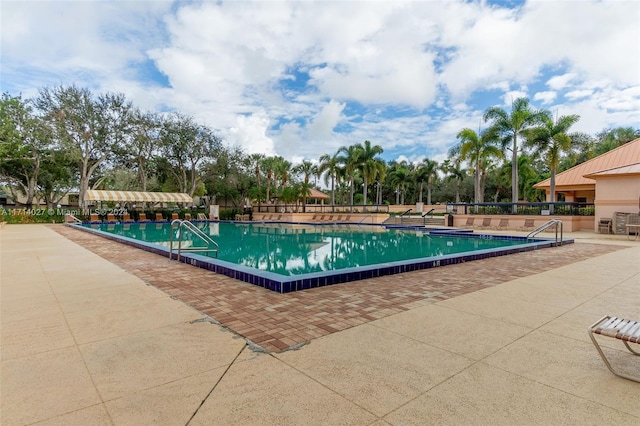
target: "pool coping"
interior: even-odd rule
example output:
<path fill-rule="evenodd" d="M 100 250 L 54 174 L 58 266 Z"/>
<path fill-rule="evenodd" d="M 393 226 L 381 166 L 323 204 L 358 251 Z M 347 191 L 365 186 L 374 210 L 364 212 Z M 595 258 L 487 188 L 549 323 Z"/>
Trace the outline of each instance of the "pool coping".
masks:
<path fill-rule="evenodd" d="M 443 228 L 417 228 L 413 226 L 408 226 L 401 229 L 424 231 L 427 236 L 431 232 L 437 236 L 448 235 L 471 238 L 533 241 L 522 245 L 487 249 L 475 251 L 421 258 L 327 271 L 287 276 L 261 270 L 194 253 L 183 253 L 178 261 L 267 289 L 279 293 L 286 293 L 390 275 L 457 264 L 466 262 L 551 247 L 555 246 L 555 239 L 545 239 L 541 238 L 529 239 L 524 236 L 481 234 L 456 230 L 447 231 Z M 68 226 L 153 253 L 169 257 L 169 249 L 162 246 L 88 227 L 92 223 L 80 224 L 69 224 Z M 562 244 L 574 244 L 574 239 L 562 238 Z M 307 223 L 319 226 L 335 226 L 336 224 L 325 224 Z M 303 224 L 299 222 L 276 222 L 280 224 Z M 167 223 L 150 221 L 145 224 Z M 385 226 L 383 225 L 366 225 L 370 226 Z M 396 225 L 392 229 L 399 229 Z"/>

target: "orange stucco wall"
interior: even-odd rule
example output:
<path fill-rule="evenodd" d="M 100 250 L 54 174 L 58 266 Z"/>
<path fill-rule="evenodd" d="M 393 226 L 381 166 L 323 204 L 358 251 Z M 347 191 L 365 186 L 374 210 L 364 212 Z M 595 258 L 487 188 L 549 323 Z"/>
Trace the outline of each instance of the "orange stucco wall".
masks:
<path fill-rule="evenodd" d="M 596 222 L 594 227 L 597 227 L 597 221 L 601 218 L 612 218 L 615 212 L 636 213 L 640 213 L 640 176 L 636 175 L 628 176 L 604 176 L 596 178 L 595 205 L 595 212 Z"/>

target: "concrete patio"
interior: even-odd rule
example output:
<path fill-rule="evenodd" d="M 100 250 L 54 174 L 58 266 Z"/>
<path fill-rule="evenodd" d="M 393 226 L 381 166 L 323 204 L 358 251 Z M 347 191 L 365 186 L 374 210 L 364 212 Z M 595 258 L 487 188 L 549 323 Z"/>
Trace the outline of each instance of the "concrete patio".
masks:
<path fill-rule="evenodd" d="M 624 237 L 572 232 L 577 247 L 598 244 L 615 247 L 590 257 L 441 300 L 414 302 L 404 311 L 388 311 L 385 316 L 312 339 L 298 350 L 267 353 L 255 350 L 246 340 L 192 307 L 44 225 L 5 225 L 0 231 L 0 308 L 1 330 L 0 397 L 2 425 L 158 425 L 298 425 L 521 424 L 640 425 L 640 384 L 616 377 L 607 370 L 588 337 L 586 328 L 606 313 L 640 320 L 640 241 L 629 241 Z M 619 341 L 601 340 L 612 357 L 631 371 L 640 371 L 640 358 L 629 355 Z M 390 278 L 401 281 L 410 274 Z"/>

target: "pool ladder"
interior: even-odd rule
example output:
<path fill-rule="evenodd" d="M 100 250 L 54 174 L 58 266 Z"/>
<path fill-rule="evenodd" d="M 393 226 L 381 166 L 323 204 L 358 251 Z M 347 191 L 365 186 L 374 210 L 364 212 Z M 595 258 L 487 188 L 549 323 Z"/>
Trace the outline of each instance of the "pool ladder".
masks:
<path fill-rule="evenodd" d="M 530 232 L 527 236 L 527 240 L 532 239 L 536 235 L 545 230 L 555 226 L 555 246 L 562 245 L 563 237 L 563 222 L 558 219 L 552 219 Z M 558 239 L 558 230 L 560 230 L 560 235 Z"/>
<path fill-rule="evenodd" d="M 169 258 L 172 259 L 174 250 L 174 234 L 177 235 L 177 260 L 180 261 L 182 252 L 206 252 L 204 253 L 214 252 L 216 258 L 218 257 L 219 245 L 201 230 L 188 220 L 175 219 L 171 223 L 170 241 L 169 250 Z M 185 229 L 191 232 L 199 239 L 206 244 L 206 247 L 191 247 L 187 248 L 182 246 L 183 241 L 182 236 Z"/>

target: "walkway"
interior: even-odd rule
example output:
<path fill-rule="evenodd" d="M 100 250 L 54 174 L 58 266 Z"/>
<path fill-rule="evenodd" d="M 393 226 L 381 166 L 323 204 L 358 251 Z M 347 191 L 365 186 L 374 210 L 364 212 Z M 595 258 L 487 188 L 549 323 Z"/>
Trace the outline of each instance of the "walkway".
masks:
<path fill-rule="evenodd" d="M 575 245 L 519 255 L 515 270 L 491 259 L 281 296 L 225 277 L 214 283 L 225 289 L 218 294 L 203 285 L 199 270 L 191 268 L 177 276 L 167 276 L 173 269 L 159 269 L 139 251 L 128 254 L 121 245 L 94 238 L 85 248 L 42 225 L 7 226 L 0 231 L 1 333 L 0 396 L 3 425 L 40 424 L 262 424 L 561 424 L 639 424 L 638 384 L 610 375 L 588 339 L 585 327 L 606 313 L 640 319 L 640 242 L 618 240 L 592 241 L 593 234 L 580 237 Z M 269 339 L 261 343 L 273 353 L 254 352 L 243 338 L 211 322 L 211 317 L 234 328 L 239 315 L 252 330 L 262 322 Z M 309 343 L 298 350 L 278 352 L 292 334 Z M 211 309 L 227 304 L 228 319 L 218 311 L 195 310 L 175 297 L 191 304 L 209 303 Z M 337 316 L 343 318 L 323 334 L 317 318 Z M 619 346 L 609 346 L 615 358 L 629 359 Z M 277 338 L 273 326 L 288 320 Z M 137 260 L 137 269 L 121 261 Z M 225 286 L 235 286 L 236 292 L 228 293 Z M 546 259 L 540 258 L 543 252 L 554 253 Z M 283 311 L 294 318 L 278 317 Z"/>

